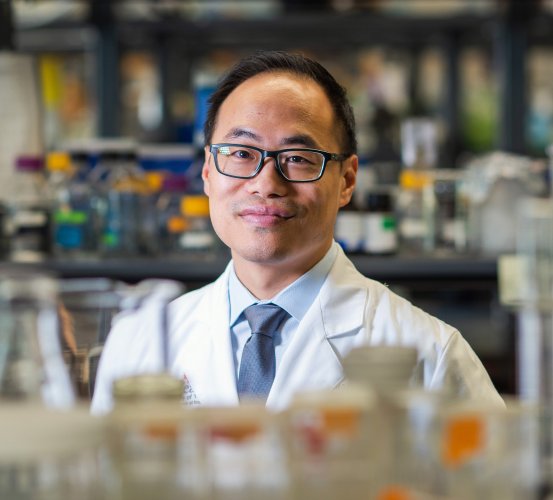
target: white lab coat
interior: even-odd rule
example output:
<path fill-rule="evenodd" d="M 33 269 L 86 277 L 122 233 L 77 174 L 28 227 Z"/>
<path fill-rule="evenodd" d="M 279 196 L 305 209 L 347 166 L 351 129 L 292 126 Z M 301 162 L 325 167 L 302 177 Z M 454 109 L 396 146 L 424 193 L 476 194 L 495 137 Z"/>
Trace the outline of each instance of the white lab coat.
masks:
<path fill-rule="evenodd" d="M 479 359 L 457 330 L 424 312 L 388 289 L 385 285 L 363 276 L 339 248 L 337 257 L 318 295 L 300 323 L 281 359 L 267 402 L 269 408 L 277 410 L 285 408 L 298 390 L 338 387 L 344 380 L 341 361 L 351 348 L 365 344 L 409 345 L 417 347 L 423 366 L 425 387 L 453 389 L 458 394 L 480 400 L 491 406 L 500 407 L 504 404 Z M 235 369 L 230 337 L 228 291 L 229 266 L 215 282 L 200 289 L 185 294 L 171 303 L 169 310 L 170 370 L 174 375 L 186 381 L 185 397 L 188 403 L 212 406 L 238 404 Z M 158 308 L 149 306 L 140 311 L 123 316 L 116 321 L 106 343 L 99 367 L 92 407 L 93 412 L 99 414 L 109 411 L 112 405 L 111 386 L 115 378 L 135 374 L 161 370 L 161 339 L 159 333 L 160 317 Z"/>

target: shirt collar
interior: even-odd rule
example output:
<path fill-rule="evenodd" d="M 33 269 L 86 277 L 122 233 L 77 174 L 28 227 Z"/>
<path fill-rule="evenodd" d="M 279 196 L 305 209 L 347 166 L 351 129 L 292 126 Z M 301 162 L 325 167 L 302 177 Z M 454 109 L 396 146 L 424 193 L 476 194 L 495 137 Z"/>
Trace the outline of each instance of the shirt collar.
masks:
<path fill-rule="evenodd" d="M 327 253 L 317 264 L 271 299 L 262 301 L 255 298 L 237 277 L 233 265 L 230 270 L 229 283 L 230 325 L 234 325 L 244 310 L 252 304 L 270 302 L 280 306 L 299 322 L 301 320 L 315 299 L 327 276 L 337 255 L 338 247 L 333 243 Z"/>

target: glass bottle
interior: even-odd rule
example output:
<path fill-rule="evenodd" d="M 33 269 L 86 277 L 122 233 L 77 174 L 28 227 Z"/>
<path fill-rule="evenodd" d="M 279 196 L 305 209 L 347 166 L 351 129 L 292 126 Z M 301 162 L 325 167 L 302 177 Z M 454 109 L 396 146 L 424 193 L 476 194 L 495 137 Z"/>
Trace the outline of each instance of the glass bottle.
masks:
<path fill-rule="evenodd" d="M 400 187 L 398 199 L 399 230 L 402 247 L 413 252 L 419 252 L 423 251 L 429 229 L 424 214 L 423 190 L 431 181 L 431 172 L 435 168 L 437 160 L 437 134 L 436 127 L 433 121 L 427 118 L 411 118 L 404 121 L 401 128 L 402 156 L 403 167 L 400 176 Z"/>
<path fill-rule="evenodd" d="M 366 213 L 363 220 L 364 230 L 364 242 L 363 249 L 365 253 L 377 255 L 384 255 L 396 253 L 398 244 L 396 220 L 393 197 L 389 191 L 373 189 L 366 194 Z"/>

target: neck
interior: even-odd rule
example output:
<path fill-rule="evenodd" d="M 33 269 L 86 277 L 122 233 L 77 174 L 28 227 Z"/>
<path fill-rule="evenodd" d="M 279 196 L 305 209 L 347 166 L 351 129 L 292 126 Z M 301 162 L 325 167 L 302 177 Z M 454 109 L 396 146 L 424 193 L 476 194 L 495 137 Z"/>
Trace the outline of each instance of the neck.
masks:
<path fill-rule="evenodd" d="M 234 269 L 238 278 L 245 287 L 259 300 L 269 300 L 308 271 L 322 259 L 328 250 L 328 247 L 322 254 L 318 254 L 309 259 L 298 262 L 288 260 L 273 263 L 248 261 L 234 255 L 233 256 Z"/>

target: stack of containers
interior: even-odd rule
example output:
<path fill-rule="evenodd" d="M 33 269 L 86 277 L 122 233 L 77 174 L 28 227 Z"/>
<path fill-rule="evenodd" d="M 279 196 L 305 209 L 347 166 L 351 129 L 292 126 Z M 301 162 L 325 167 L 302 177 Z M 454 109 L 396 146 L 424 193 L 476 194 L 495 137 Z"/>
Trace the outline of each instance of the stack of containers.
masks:
<path fill-rule="evenodd" d="M 106 256 L 117 257 L 143 255 L 153 255 L 157 253 L 157 226 L 151 188 L 143 171 L 138 164 L 135 145 L 128 141 L 108 141 L 100 144 L 99 160 L 89 176 L 96 194 L 96 205 L 102 224 L 100 243 L 100 253 Z"/>

